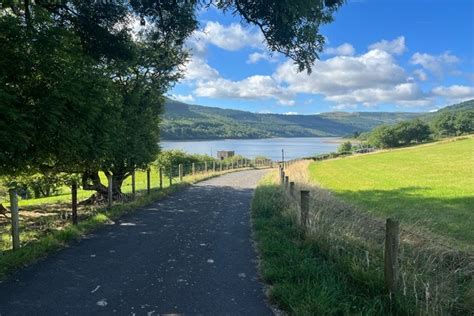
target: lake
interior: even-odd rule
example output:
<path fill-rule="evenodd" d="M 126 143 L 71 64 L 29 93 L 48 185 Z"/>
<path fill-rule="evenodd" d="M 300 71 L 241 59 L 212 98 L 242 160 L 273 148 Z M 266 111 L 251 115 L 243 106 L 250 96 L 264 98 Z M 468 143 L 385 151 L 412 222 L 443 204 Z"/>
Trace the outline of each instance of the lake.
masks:
<path fill-rule="evenodd" d="M 235 151 L 235 153 L 251 159 L 257 156 L 264 156 L 273 160 L 281 160 L 282 154 L 282 149 L 284 149 L 285 155 L 285 160 L 288 160 L 336 151 L 342 139 L 338 137 L 305 137 L 303 138 L 281 138 L 259 139 L 233 139 L 217 140 L 195 141 L 164 141 L 160 144 L 162 148 L 166 150 L 173 149 L 178 149 L 195 154 L 206 154 L 215 157 L 217 152 L 223 150 Z"/>

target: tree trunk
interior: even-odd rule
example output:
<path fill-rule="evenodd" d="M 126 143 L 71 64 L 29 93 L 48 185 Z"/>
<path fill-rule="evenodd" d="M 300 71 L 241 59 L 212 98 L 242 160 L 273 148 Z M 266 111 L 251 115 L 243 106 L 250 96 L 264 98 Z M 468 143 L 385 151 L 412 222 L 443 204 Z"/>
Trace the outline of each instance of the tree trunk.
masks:
<path fill-rule="evenodd" d="M 81 204 L 91 204 L 102 203 L 106 203 L 108 198 L 108 185 L 102 184 L 99 174 L 99 171 L 88 171 L 83 174 L 82 179 L 82 186 L 84 190 L 91 190 L 97 192 L 86 201 Z M 113 200 L 123 200 L 129 197 L 123 194 L 121 188 L 125 179 L 131 174 L 121 170 L 115 170 L 115 172 L 108 172 L 110 171 L 103 172 L 107 175 L 112 175 L 112 194 Z"/>

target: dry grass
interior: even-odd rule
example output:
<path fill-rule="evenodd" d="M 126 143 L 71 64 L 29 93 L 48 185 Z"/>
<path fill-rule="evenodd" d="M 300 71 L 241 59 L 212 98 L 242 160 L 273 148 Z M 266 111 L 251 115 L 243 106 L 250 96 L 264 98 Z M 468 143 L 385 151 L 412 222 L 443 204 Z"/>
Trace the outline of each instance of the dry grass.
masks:
<path fill-rule="evenodd" d="M 405 227 L 402 222 L 400 240 L 400 276 L 396 304 L 401 310 L 429 315 L 454 314 L 469 314 L 474 312 L 474 254 L 454 248 L 437 236 L 422 230 L 416 230 L 413 226 Z M 309 161 L 299 161 L 286 168 L 286 174 L 295 184 L 295 192 L 304 189 L 310 191 L 310 206 L 308 238 L 317 243 L 324 253 L 349 273 L 353 279 L 371 288 L 383 289 L 383 261 L 385 225 L 384 220 L 359 210 L 354 206 L 342 201 L 329 191 L 312 184 L 309 178 Z M 289 215 L 299 220 L 297 196 L 291 198 L 288 193 L 289 198 L 296 207 L 289 208 Z"/>

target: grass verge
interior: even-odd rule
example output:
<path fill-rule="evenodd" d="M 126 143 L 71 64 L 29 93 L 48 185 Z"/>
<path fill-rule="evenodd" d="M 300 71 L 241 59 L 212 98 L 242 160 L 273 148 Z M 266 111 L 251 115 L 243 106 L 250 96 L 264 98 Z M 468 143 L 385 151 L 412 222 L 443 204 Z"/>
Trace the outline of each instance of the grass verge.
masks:
<path fill-rule="evenodd" d="M 103 208 L 99 209 L 96 214 L 83 220 L 76 226 L 70 224 L 64 227 L 60 230 L 57 230 L 43 236 L 38 239 L 27 244 L 15 251 L 11 250 L 0 253 L 0 280 L 5 278 L 10 274 L 19 268 L 31 264 L 40 259 L 45 257 L 49 254 L 62 248 L 72 241 L 80 239 L 82 236 L 95 230 L 107 223 L 117 219 L 125 214 L 136 210 L 163 198 L 192 184 L 212 178 L 227 173 L 245 170 L 245 169 L 227 171 L 220 173 L 203 174 L 185 177 L 183 182 L 174 184 L 163 189 L 152 189 L 149 195 L 144 195 L 138 196 L 135 200 L 125 203 L 114 205 L 111 209 Z"/>
<path fill-rule="evenodd" d="M 274 174 L 270 174 L 262 180 L 256 190 L 252 205 L 252 213 L 253 227 L 258 248 L 261 258 L 261 272 L 265 281 L 269 286 L 269 299 L 291 315 L 313 315 L 386 314 L 390 312 L 387 308 L 386 297 L 374 288 L 362 286 L 351 278 L 332 261 L 324 256 L 317 244 L 306 238 L 297 225 L 289 210 L 293 206 L 289 203 L 283 188 L 273 183 Z"/>

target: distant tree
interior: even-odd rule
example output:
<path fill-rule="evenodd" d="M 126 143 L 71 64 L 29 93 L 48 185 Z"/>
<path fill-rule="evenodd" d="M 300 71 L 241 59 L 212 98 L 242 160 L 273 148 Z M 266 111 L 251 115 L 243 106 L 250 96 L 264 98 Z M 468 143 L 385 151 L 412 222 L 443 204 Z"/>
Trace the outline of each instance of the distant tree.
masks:
<path fill-rule="evenodd" d="M 345 152 L 351 152 L 352 148 L 352 143 L 350 141 L 346 141 L 339 145 L 338 150 L 336 150 L 340 153 Z"/>
<path fill-rule="evenodd" d="M 441 136 L 452 136 L 456 135 L 456 128 L 455 123 L 456 119 L 456 115 L 455 113 L 451 113 L 447 112 L 449 113 L 444 113 L 434 120 L 432 124 L 434 132 L 438 135 Z"/>
<path fill-rule="evenodd" d="M 428 124 L 419 119 L 415 119 L 415 120 L 410 121 L 409 128 L 409 141 L 419 143 L 425 141 L 429 139 L 432 132 Z"/>
<path fill-rule="evenodd" d="M 386 125 L 383 125 L 376 128 L 372 131 L 368 137 L 368 141 L 370 145 L 379 148 L 388 148 L 397 147 L 399 144 L 399 137 L 397 133 L 394 128 Z"/>
<path fill-rule="evenodd" d="M 469 134 L 474 132 L 474 111 L 468 111 L 464 112 L 461 112 L 457 114 L 454 122 L 454 126 L 456 130 L 456 134 L 460 135 L 465 134 Z"/>

